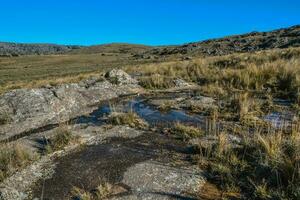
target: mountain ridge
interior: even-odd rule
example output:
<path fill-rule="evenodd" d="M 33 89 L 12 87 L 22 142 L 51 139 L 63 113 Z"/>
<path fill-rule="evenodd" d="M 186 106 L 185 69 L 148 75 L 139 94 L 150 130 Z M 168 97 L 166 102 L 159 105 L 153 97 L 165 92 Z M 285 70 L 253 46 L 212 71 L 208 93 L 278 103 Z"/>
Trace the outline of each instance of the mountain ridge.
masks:
<path fill-rule="evenodd" d="M 135 56 L 148 55 L 165 56 L 177 54 L 186 55 L 224 55 L 239 52 L 250 52 L 277 48 L 300 47 L 300 24 L 286 28 L 276 29 L 276 30 L 265 32 L 259 32 L 255 31 L 244 34 L 227 36 L 220 38 L 210 39 L 202 41 L 188 43 L 180 45 L 151 46 L 140 44 L 118 43 L 114 43 L 88 46 L 74 45 L 42 44 L 43 43 L 32 44 L 24 43 L 0 42 L 0 56 L 11 56 L 34 55 L 63 54 L 74 54 L 113 53 L 119 53 L 134 54 Z"/>

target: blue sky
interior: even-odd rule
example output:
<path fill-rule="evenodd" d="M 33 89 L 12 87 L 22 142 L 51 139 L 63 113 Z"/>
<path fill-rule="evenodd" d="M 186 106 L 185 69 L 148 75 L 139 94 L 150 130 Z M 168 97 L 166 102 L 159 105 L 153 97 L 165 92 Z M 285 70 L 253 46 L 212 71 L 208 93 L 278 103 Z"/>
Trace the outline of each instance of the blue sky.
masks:
<path fill-rule="evenodd" d="M 263 31 L 300 24 L 300 0 L 248 0 L 246 1 L 238 0 L 144 0 L 0 0 L 0 41 L 6 41 L 32 43 L 80 44 L 86 45 L 116 42 L 139 43 L 152 45 L 175 44 L 179 44 L 230 35 L 244 33 L 256 30 Z"/>

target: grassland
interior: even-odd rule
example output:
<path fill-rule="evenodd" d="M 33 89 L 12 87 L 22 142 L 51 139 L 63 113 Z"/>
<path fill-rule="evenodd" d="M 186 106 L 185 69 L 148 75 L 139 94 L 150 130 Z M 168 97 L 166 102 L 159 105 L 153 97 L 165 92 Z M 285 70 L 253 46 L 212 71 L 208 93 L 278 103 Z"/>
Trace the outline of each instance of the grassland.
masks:
<path fill-rule="evenodd" d="M 187 81 L 195 83 L 212 95 L 220 95 L 225 94 L 225 91 L 230 91 L 234 90 L 256 92 L 264 92 L 268 91 L 271 94 L 275 94 L 282 97 L 297 100 L 299 100 L 300 72 L 300 48 L 292 48 L 283 50 L 272 50 L 253 53 L 249 53 L 233 54 L 225 56 L 206 57 L 202 58 L 196 58 L 190 61 L 174 61 L 142 65 L 138 67 L 137 66 L 124 68 L 130 73 L 137 72 L 142 73 L 141 83 L 145 87 L 151 89 L 158 89 L 167 88 L 173 85 L 172 79 L 179 77 Z"/>
<path fill-rule="evenodd" d="M 237 129 L 233 126 L 220 132 L 206 131 L 196 128 L 177 124 L 170 132 L 184 140 L 212 136 L 216 139 L 214 143 L 206 144 L 200 142 L 197 147 L 199 151 L 195 159 L 201 167 L 208 172 L 208 179 L 215 184 L 224 192 L 229 199 L 239 199 L 243 195 L 249 199 L 300 199 L 300 131 L 299 127 L 300 107 L 300 48 L 290 48 L 247 53 L 232 54 L 224 56 L 196 57 L 190 60 L 183 60 L 175 56 L 166 60 L 162 59 L 157 60 L 133 59 L 131 55 L 118 53 L 100 54 L 84 54 L 37 56 L 28 56 L 12 58 L 0 58 L 0 93 L 14 88 L 29 87 L 38 87 L 45 84 L 58 84 L 66 82 L 75 82 L 112 68 L 122 68 L 126 71 L 133 74 L 138 73 L 141 85 L 150 90 L 164 89 L 174 86 L 173 79 L 178 78 L 195 83 L 199 88 L 199 94 L 214 97 L 219 100 L 223 100 L 225 104 L 209 112 L 209 118 L 215 125 L 218 120 L 228 121 L 237 125 Z M 274 111 L 273 98 L 281 98 L 292 102 L 288 109 L 293 110 L 298 118 L 295 122 L 296 126 L 291 129 L 281 129 L 270 132 L 268 125 L 259 120 L 262 114 Z M 113 125 L 125 124 L 135 127 L 140 127 L 140 122 L 136 114 L 131 112 L 111 116 L 110 121 Z M 8 157 L 18 157 L 26 163 L 32 160 L 26 155 L 19 155 L 19 150 L 12 150 L 8 153 L 0 149 L 0 158 L 8 164 L 3 167 L 2 177 L 6 176 L 6 170 L 7 166 L 20 164 L 10 163 Z M 64 131 L 53 139 L 51 149 L 59 149 L 68 144 L 70 139 L 68 132 Z M 229 137 L 234 133 L 242 140 L 237 144 L 233 145 Z M 91 194 L 81 194 L 81 190 L 77 188 L 75 192 L 77 196 L 86 195 L 91 196 Z"/>
<path fill-rule="evenodd" d="M 104 54 L 86 54 L 52 55 L 36 56 L 38 55 L 15 57 L 0 57 L 0 93 L 13 89 L 27 87 L 25 88 L 37 87 L 48 84 L 48 83 L 57 84 L 68 82 L 77 82 L 90 76 L 104 72 L 109 69 L 123 67 L 129 65 L 135 65 L 142 64 L 153 61 L 149 60 L 135 60 L 130 54 L 110 53 Z"/>
<path fill-rule="evenodd" d="M 201 57 L 186 61 L 180 61 L 180 58 L 175 56 L 167 59 L 134 59 L 131 54 L 121 53 L 93 54 L 49 55 L 47 56 L 29 56 L 6 58 L 0 58 L 0 94 L 11 89 L 27 87 L 38 87 L 49 83 L 54 84 L 58 84 L 68 82 L 77 82 L 95 74 L 102 73 L 111 68 L 122 68 L 131 73 L 142 73 L 140 80 L 142 86 L 151 89 L 161 89 L 173 86 L 172 80 L 179 77 L 191 82 L 194 82 L 203 87 L 203 89 L 210 93 L 222 94 L 224 91 L 233 89 L 257 91 L 272 90 L 271 92 L 283 96 L 288 96 L 291 98 L 298 98 L 298 92 L 300 68 L 300 48 L 290 48 L 283 50 L 271 50 L 252 53 L 247 53 L 233 54 L 225 56 Z"/>

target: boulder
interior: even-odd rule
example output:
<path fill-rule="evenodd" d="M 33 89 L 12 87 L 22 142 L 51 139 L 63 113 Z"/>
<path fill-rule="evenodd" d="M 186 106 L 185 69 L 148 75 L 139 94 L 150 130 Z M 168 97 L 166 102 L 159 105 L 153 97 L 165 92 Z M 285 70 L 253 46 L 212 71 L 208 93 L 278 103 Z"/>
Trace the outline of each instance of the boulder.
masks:
<path fill-rule="evenodd" d="M 128 74 L 122 70 L 118 69 L 114 69 L 108 72 L 107 72 L 105 76 L 111 83 L 121 85 L 132 84 L 136 84 L 138 83 L 136 79 L 134 79 Z"/>

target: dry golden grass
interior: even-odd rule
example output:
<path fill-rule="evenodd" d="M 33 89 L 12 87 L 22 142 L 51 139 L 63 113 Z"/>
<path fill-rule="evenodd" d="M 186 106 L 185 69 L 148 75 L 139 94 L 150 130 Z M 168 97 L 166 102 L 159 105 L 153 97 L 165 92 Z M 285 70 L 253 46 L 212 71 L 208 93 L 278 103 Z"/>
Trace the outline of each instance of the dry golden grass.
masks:
<path fill-rule="evenodd" d="M 193 138 L 198 138 L 204 135 L 204 131 L 203 131 L 199 128 L 197 128 L 193 126 L 185 125 L 180 123 L 176 123 L 174 127 L 171 129 L 171 133 L 175 135 L 179 138 L 183 140 L 187 140 Z"/>
<path fill-rule="evenodd" d="M 186 80 L 195 82 L 202 86 L 211 87 L 205 90 L 208 91 L 212 88 L 212 93 L 222 94 L 225 91 L 235 89 L 253 91 L 251 90 L 262 91 L 270 90 L 270 92 L 295 99 L 299 98 L 300 74 L 300 48 L 289 48 L 291 49 L 279 50 L 273 50 L 250 53 L 235 54 L 226 56 L 221 56 L 201 58 L 196 58 L 191 61 L 173 61 L 161 63 L 149 64 L 124 68 L 129 72 L 139 72 L 143 74 L 141 79 L 145 86 L 152 89 L 155 88 L 169 87 L 171 78 L 180 77 Z"/>
<path fill-rule="evenodd" d="M 190 61 L 178 61 L 177 57 L 171 58 L 175 61 L 155 62 L 152 60 L 134 60 L 127 54 L 111 54 L 103 56 L 100 54 L 88 54 L 36 56 L 28 56 L 13 58 L 0 58 L 0 93 L 13 89 L 26 87 L 30 88 L 35 87 L 39 87 L 48 83 L 57 84 L 72 82 L 76 82 L 95 74 L 102 73 L 107 70 L 113 68 L 122 68 L 131 73 L 142 73 L 141 84 L 147 88 L 154 89 L 159 89 L 173 86 L 172 79 L 180 77 L 188 81 L 192 81 L 199 84 L 205 92 L 217 95 L 223 95 L 229 89 L 254 90 L 263 91 L 269 88 L 272 92 L 300 100 L 299 86 L 300 82 L 300 48 L 290 48 L 282 50 L 271 50 L 252 53 L 243 53 L 224 56 L 220 56 L 196 58 Z"/>
<path fill-rule="evenodd" d="M 25 88 L 29 89 L 34 88 L 38 88 L 43 86 L 48 85 L 54 86 L 63 84 L 68 83 L 76 83 L 94 76 L 100 76 L 103 74 L 100 72 L 92 72 L 94 73 L 89 73 L 76 75 L 72 76 L 69 75 L 64 77 L 54 78 L 41 79 L 41 80 L 28 81 L 8 82 L 0 88 L 0 94 L 14 89 L 18 89 Z"/>
<path fill-rule="evenodd" d="M 108 121 L 109 122 L 114 125 L 127 125 L 133 128 L 144 128 L 148 126 L 148 124 L 141 118 L 135 113 L 132 111 L 128 111 L 130 112 L 114 112 L 109 116 Z"/>
<path fill-rule="evenodd" d="M 113 187 L 110 183 L 106 182 L 102 183 L 91 192 L 85 190 L 78 187 L 73 187 L 71 191 L 72 199 L 89 200 L 101 200 L 106 199 L 111 195 L 113 191 Z"/>
<path fill-rule="evenodd" d="M 47 153 L 50 153 L 63 149 L 63 148 L 71 143 L 71 141 L 75 139 L 71 132 L 68 128 L 67 125 L 61 124 L 56 131 L 55 135 L 50 140 L 46 146 L 46 148 L 45 148 Z"/>
<path fill-rule="evenodd" d="M 0 94 L 9 90 L 19 88 L 25 88 L 39 87 L 51 83 L 55 84 L 66 83 L 80 80 L 89 76 L 105 72 L 109 69 L 114 68 L 120 68 L 129 65 L 134 65 L 152 62 L 148 60 L 136 60 L 132 58 L 130 54 L 122 53 L 108 53 L 104 55 L 100 54 L 84 54 L 62 55 L 43 55 L 14 57 L 8 58 L 4 57 L 0 57 Z"/>
<path fill-rule="evenodd" d="M 295 131 L 288 134 L 278 131 L 271 135 L 260 131 L 258 126 L 253 138 L 253 133 L 244 135 L 239 145 L 233 145 L 228 136 L 229 133 L 222 132 L 217 135 L 216 141 L 208 145 L 199 144 L 200 152 L 199 161 L 202 167 L 206 166 L 209 173 L 209 179 L 220 187 L 224 192 L 244 193 L 248 199 L 299 199 L 300 195 L 299 191 L 300 171 L 300 133 Z"/>
<path fill-rule="evenodd" d="M 5 178 L 9 176 L 17 170 L 24 168 L 26 166 L 38 158 L 37 154 L 33 153 L 29 148 L 21 144 L 17 143 L 17 144 L 2 145 L 0 148 L 0 182 L 2 182 Z"/>

